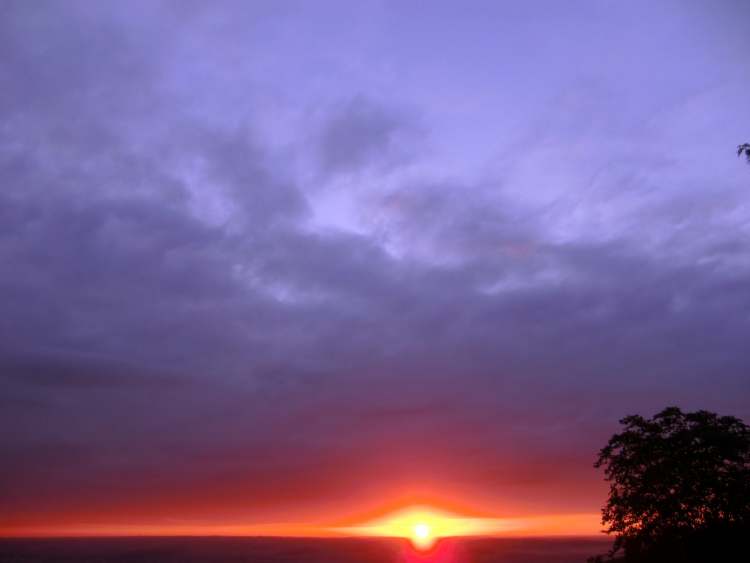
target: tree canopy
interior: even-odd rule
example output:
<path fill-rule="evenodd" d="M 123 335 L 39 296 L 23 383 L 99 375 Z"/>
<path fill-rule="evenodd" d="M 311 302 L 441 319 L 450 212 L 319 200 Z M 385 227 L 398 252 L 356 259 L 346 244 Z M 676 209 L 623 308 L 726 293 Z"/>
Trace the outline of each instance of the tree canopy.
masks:
<path fill-rule="evenodd" d="M 622 419 L 623 431 L 616 433 L 599 453 L 595 467 L 604 468 L 606 480 L 610 483 L 609 497 L 602 511 L 602 520 L 606 532 L 616 536 L 610 556 L 622 551 L 626 561 L 716 561 L 718 556 L 729 554 L 745 542 L 750 530 L 750 428 L 737 418 L 701 411 L 684 413 L 679 408 L 669 407 L 649 419 L 636 415 Z"/>
<path fill-rule="evenodd" d="M 750 143 L 744 143 L 737 146 L 737 155 L 740 156 L 744 153 L 746 157 L 748 162 L 750 163 Z"/>

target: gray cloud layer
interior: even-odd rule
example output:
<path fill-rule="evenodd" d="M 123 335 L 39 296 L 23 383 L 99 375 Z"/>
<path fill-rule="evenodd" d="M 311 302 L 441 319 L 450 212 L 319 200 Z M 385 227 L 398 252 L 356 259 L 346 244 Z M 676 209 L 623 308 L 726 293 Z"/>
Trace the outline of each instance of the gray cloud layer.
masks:
<path fill-rule="evenodd" d="M 356 16 L 347 5 L 182 4 L 5 3 L 0 8 L 0 304 L 0 492 L 6 525 L 114 506 L 129 510 L 150 498 L 204 497 L 223 509 L 196 508 L 194 517 L 258 518 L 260 508 L 296 514 L 323 499 L 362 499 L 404 489 L 461 491 L 516 510 L 596 510 L 601 489 L 589 462 L 620 415 L 675 403 L 750 415 L 747 341 L 750 334 L 750 171 L 732 158 L 734 144 L 748 139 L 748 37 L 736 22 L 750 15 L 741 3 L 660 7 L 583 4 L 578 8 L 512 13 L 491 4 L 414 13 L 415 5 L 369 4 Z M 546 63 L 547 42 L 561 51 Z"/>

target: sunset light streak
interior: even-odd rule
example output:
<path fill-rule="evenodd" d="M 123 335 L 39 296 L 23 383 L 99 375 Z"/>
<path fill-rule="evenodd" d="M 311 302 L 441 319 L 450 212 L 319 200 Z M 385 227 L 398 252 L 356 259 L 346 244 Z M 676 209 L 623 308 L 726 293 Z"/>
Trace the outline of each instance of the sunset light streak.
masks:
<path fill-rule="evenodd" d="M 392 509 L 380 515 L 344 524 L 289 522 L 254 524 L 222 523 L 218 522 L 166 523 L 145 522 L 139 523 L 103 523 L 73 522 L 50 525 L 30 525 L 5 528 L 3 535 L 18 537 L 65 537 L 192 536 L 271 537 L 386 537 L 407 539 L 418 549 L 430 549 L 443 538 L 483 536 L 510 537 L 563 536 L 583 537 L 599 535 L 601 527 L 597 513 L 497 517 L 463 514 L 450 510 L 427 505 L 412 505 Z"/>
<path fill-rule="evenodd" d="M 419 549 L 429 549 L 434 543 L 442 538 L 474 536 L 498 536 L 515 537 L 538 536 L 591 536 L 597 534 L 600 528 L 598 514 L 569 514 L 522 517 L 487 517 L 463 515 L 443 509 L 427 506 L 410 506 L 390 512 L 374 519 L 352 526 L 332 528 L 332 531 L 358 536 L 407 538 Z"/>

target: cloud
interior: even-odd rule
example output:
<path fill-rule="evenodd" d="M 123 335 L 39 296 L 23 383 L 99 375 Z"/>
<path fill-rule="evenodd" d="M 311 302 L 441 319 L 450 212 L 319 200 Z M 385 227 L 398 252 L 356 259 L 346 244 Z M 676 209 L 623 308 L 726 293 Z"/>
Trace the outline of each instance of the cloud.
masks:
<path fill-rule="evenodd" d="M 700 134 L 711 127 L 694 123 L 706 112 L 726 125 L 722 89 L 695 95 L 663 112 L 631 96 L 626 118 L 609 118 L 622 106 L 592 82 L 553 81 L 566 116 L 530 111 L 534 103 L 508 82 L 502 91 L 528 120 L 499 119 L 514 112 L 481 103 L 500 83 L 484 82 L 488 61 L 474 58 L 439 92 L 429 80 L 431 65 L 411 69 L 425 43 L 414 38 L 397 60 L 367 43 L 341 52 L 334 36 L 315 59 L 331 76 L 346 76 L 312 88 L 312 69 L 296 76 L 300 18 L 293 10 L 241 11 L 276 48 L 263 50 L 236 30 L 222 10 L 203 9 L 193 18 L 138 3 L 132 13 L 87 3 L 33 7 L 26 3 L 5 3 L 1 49 L 6 58 L 0 96 L 5 123 L 0 130 L 0 386 L 0 449 L 8 523 L 89 517 L 109 505 L 112 519 L 164 517 L 177 506 L 190 517 L 260 518 L 261 512 L 290 518 L 325 504 L 344 511 L 349 498 L 365 503 L 392 493 L 448 491 L 523 511 L 530 504 L 596 510 L 601 491 L 596 477 L 582 478 L 595 451 L 623 413 L 653 411 L 669 403 L 718 409 L 746 417 L 748 305 L 746 167 L 737 162 L 727 141 L 726 164 Z M 356 213 L 354 230 L 313 221 L 329 194 L 344 193 Z M 387 95 L 391 64 L 401 69 L 399 92 Z M 492 41 L 478 22 L 466 21 L 482 37 L 463 37 L 462 44 Z M 543 91 L 535 74 L 518 68 L 532 90 Z M 670 152 L 686 129 L 692 134 L 679 153 Z M 323 7 L 312 28 L 333 20 Z M 674 99 L 664 88 L 656 106 Z M 481 170 L 465 164 L 485 160 Z"/>
<path fill-rule="evenodd" d="M 363 96 L 358 95 L 334 108 L 323 126 L 318 143 L 321 164 L 324 171 L 329 174 L 344 173 L 360 173 L 373 167 L 380 168 L 388 168 L 408 161 L 417 151 L 415 143 L 424 142 L 416 120 L 403 110 L 399 111 L 376 103 Z"/>

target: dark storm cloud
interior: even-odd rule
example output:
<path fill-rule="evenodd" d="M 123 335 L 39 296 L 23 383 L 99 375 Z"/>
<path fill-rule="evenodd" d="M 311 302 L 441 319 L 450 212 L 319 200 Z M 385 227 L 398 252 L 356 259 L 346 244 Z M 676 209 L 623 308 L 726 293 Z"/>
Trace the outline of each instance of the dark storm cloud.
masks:
<path fill-rule="evenodd" d="M 419 99 L 405 101 L 387 88 L 392 66 L 412 64 L 410 57 L 379 60 L 371 51 L 388 53 L 391 47 L 356 43 L 390 18 L 374 8 L 373 24 L 320 40 L 330 7 L 309 22 L 296 10 L 199 9 L 190 17 L 169 5 L 138 4 L 123 10 L 87 3 L 3 3 L 0 81 L 0 304 L 0 450 L 7 525 L 114 506 L 144 516 L 163 499 L 195 511 L 257 517 L 252 508 L 294 504 L 416 486 L 426 473 L 435 488 L 470 490 L 519 508 L 527 501 L 550 510 L 596 510 L 597 480 L 580 482 L 597 447 L 621 415 L 635 411 L 648 413 L 669 403 L 749 414 L 746 341 L 750 330 L 750 272 L 747 223 L 747 169 L 730 173 L 732 138 L 703 145 L 694 121 L 733 93 L 696 94 L 662 112 L 633 93 L 611 101 L 594 82 L 553 79 L 562 112 L 529 105 L 534 101 L 516 91 L 517 113 L 534 115 L 520 127 L 510 111 L 481 102 L 488 91 L 511 96 L 497 84 L 481 85 L 483 58 L 454 71 L 461 80 L 434 82 L 432 62 L 399 72 L 395 80 Z M 506 61 L 535 91 L 545 82 Z M 735 123 L 720 111 L 713 119 L 727 135 Z M 363 54 L 342 55 L 337 41 L 353 42 Z M 266 45 L 256 39 L 237 22 L 255 22 Z M 481 21 L 470 20 L 472 35 L 489 42 Z M 322 43 L 315 58 L 303 49 L 309 36 Z M 687 131 L 692 139 L 672 155 L 674 139 Z M 478 151 L 490 162 L 478 174 L 472 167 Z M 336 183 L 345 175 L 366 178 L 355 186 Z M 422 41 L 400 47 L 418 59 Z M 669 87 L 661 86 L 658 104 L 673 100 Z M 562 483 L 578 486 L 573 499 L 560 492 Z M 592 73 L 609 71 L 588 60 Z"/>

